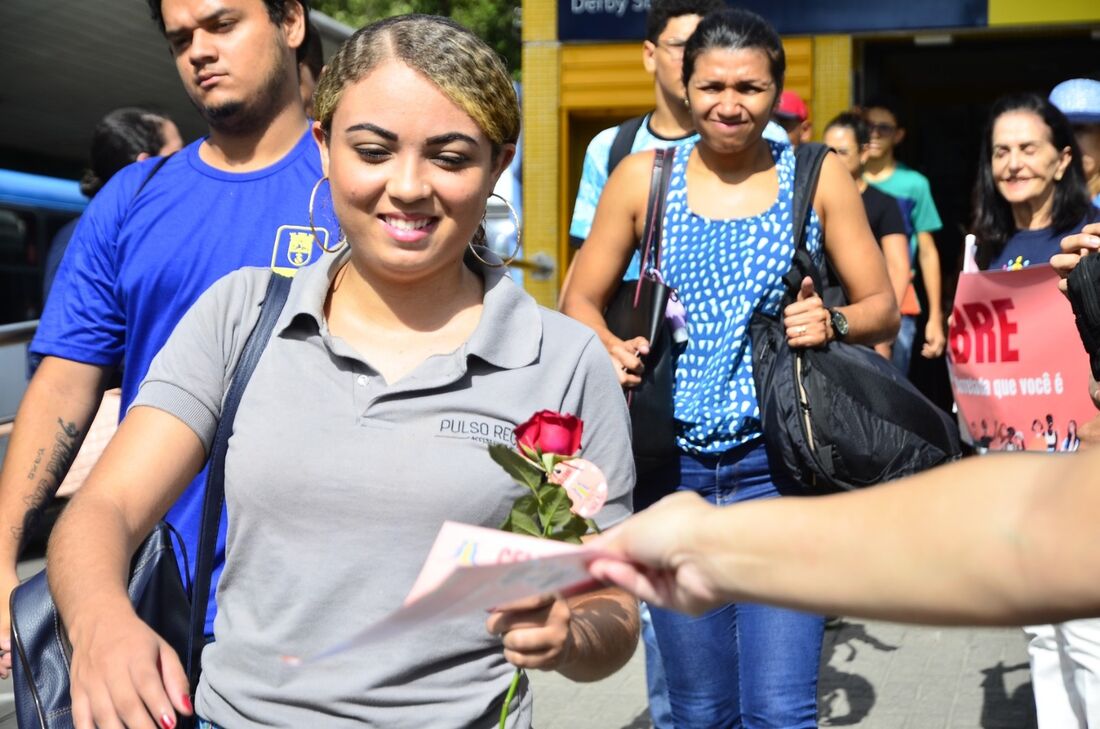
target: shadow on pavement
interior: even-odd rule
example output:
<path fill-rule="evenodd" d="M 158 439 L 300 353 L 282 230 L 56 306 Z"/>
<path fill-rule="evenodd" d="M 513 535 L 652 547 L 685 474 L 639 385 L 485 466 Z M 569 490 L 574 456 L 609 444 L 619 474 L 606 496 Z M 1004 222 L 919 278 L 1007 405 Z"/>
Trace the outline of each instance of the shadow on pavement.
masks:
<path fill-rule="evenodd" d="M 621 729 L 652 729 L 653 725 L 650 716 L 648 708 L 644 710 L 629 723 L 621 727 Z"/>
<path fill-rule="evenodd" d="M 983 700 L 980 725 L 982 729 L 1036 729 L 1037 724 L 1032 686 L 1029 681 L 1020 685 L 1009 695 L 1005 680 L 1005 675 L 1018 671 L 1030 671 L 1027 662 L 1007 667 L 999 661 L 996 665 L 982 670 L 982 680 Z"/>
<path fill-rule="evenodd" d="M 875 704 L 876 694 L 872 683 L 858 673 L 847 673 L 831 665 L 833 657 L 846 650 L 847 654 L 842 660 L 846 663 L 853 662 L 864 645 L 880 652 L 891 652 L 897 650 L 899 646 L 887 644 L 869 633 L 863 624 L 842 621 L 837 628 L 828 630 L 823 648 L 819 679 L 819 721 L 824 726 L 848 726 L 857 725 L 866 718 Z"/>

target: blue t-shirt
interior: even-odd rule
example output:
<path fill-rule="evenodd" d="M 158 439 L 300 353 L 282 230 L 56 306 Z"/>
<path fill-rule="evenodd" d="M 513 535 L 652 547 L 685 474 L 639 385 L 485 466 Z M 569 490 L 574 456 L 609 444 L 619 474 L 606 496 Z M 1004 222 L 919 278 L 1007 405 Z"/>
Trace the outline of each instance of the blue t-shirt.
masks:
<path fill-rule="evenodd" d="M 674 412 L 680 431 L 676 444 L 686 452 L 716 455 L 759 436 L 762 431 L 753 375 L 749 322 L 760 300 L 763 313 L 776 314 L 783 294 L 782 277 L 789 271 L 793 255 L 792 198 L 796 158 L 789 144 L 768 142 L 777 168 L 779 191 L 774 203 L 760 214 L 745 218 L 713 220 L 693 212 L 688 205 L 686 167 L 693 145 L 677 148 L 672 170 L 665 216 L 661 267 L 665 282 L 675 289 L 687 312 L 688 343 L 675 362 Z M 806 245 L 817 265 L 822 263 L 822 227 L 812 207 L 807 227 Z"/>
<path fill-rule="evenodd" d="M 1093 207 L 1084 220 L 1077 226 L 1067 231 L 1057 232 L 1051 227 L 1034 230 L 1019 230 L 1008 239 L 1000 253 L 992 259 L 987 270 L 1020 270 L 1030 266 L 1048 264 L 1053 255 L 1060 253 L 1060 242 L 1064 237 L 1079 232 L 1085 225 L 1100 221 L 1100 209 Z"/>
<path fill-rule="evenodd" d="M 102 366 L 124 365 L 120 413 L 125 413 L 152 361 L 182 316 L 212 283 L 242 266 L 273 266 L 289 273 L 321 257 L 309 227 L 308 208 L 310 192 L 322 173 L 316 145 L 308 131 L 287 155 L 269 167 L 254 172 L 232 173 L 213 168 L 199 158 L 200 139 L 177 153 L 137 192 L 159 157 L 135 163 L 118 172 L 95 197 L 82 216 L 59 269 L 30 349 L 33 353 Z M 167 520 L 183 535 L 193 570 L 201 519 L 205 467 L 168 513 Z M 224 518 L 212 584 L 216 584 L 224 559 Z M 215 609 L 212 597 L 207 617 L 207 633 L 211 632 Z M 317 207 L 331 210 L 326 191 Z M 329 246 L 327 230 L 317 230 Z"/>
<path fill-rule="evenodd" d="M 608 164 L 610 151 L 619 130 L 619 125 L 601 131 L 592 139 L 587 148 L 582 167 L 582 172 L 569 233 L 570 237 L 581 243 L 587 238 L 591 230 L 600 196 L 609 176 Z M 700 138 L 696 132 L 679 138 L 668 138 L 657 135 L 650 128 L 651 114 L 647 114 L 635 137 L 630 149 L 631 153 L 655 149 L 693 144 Z M 790 144 L 786 132 L 775 122 L 769 121 L 763 134 L 766 139 Z M 639 275 L 640 255 L 635 252 L 623 276 L 624 280 L 636 279 Z"/>

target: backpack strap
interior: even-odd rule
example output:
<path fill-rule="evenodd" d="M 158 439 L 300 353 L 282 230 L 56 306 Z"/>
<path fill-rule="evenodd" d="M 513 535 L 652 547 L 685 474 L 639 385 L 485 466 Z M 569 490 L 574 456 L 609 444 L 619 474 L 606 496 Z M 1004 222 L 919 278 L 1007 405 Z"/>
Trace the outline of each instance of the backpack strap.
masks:
<path fill-rule="evenodd" d="M 645 277 L 645 272 L 651 268 L 659 268 L 660 258 L 660 246 L 663 230 L 663 220 L 671 174 L 672 164 L 675 152 L 675 148 L 662 148 L 655 151 L 646 211 L 646 219 L 642 238 L 639 242 L 640 256 L 639 276 L 634 299 L 634 306 L 638 306 L 642 281 Z"/>
<path fill-rule="evenodd" d="M 621 161 L 630 154 L 637 135 L 649 115 L 645 114 L 640 116 L 633 117 L 620 124 L 609 150 L 608 157 L 607 173 L 608 177 Z"/>
<path fill-rule="evenodd" d="M 272 332 L 286 301 L 292 281 L 290 277 L 272 271 L 262 303 L 259 320 L 247 339 L 227 392 L 210 452 L 199 544 L 191 596 L 191 615 L 188 648 L 187 673 L 191 691 L 196 689 L 201 668 L 200 657 L 205 644 L 204 633 L 217 537 L 224 505 L 224 471 L 228 440 L 232 432 L 234 419 L 244 391 L 253 372 L 270 339 Z"/>
<path fill-rule="evenodd" d="M 785 288 L 788 296 L 792 299 L 797 295 L 803 276 L 810 275 L 814 280 L 815 289 L 820 295 L 823 291 L 824 278 L 810 256 L 806 241 L 806 228 L 825 156 L 832 151 L 828 146 L 818 143 L 803 143 L 795 151 L 795 173 L 792 195 L 792 231 L 795 243 L 792 264 L 784 279 Z"/>

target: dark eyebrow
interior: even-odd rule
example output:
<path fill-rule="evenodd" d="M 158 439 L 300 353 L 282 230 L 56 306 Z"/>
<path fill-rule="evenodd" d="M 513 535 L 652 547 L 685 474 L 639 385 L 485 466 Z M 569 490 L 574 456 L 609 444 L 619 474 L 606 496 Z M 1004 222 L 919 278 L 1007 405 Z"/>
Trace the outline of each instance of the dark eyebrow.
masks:
<path fill-rule="evenodd" d="M 466 134 L 459 132 L 451 132 L 431 137 L 427 141 L 428 145 L 433 146 L 443 145 L 457 141 L 466 142 L 477 147 L 477 140 Z M 365 122 L 348 127 L 347 132 L 362 131 L 369 131 L 392 142 L 398 141 L 398 135 L 391 131 L 368 122 Z"/>
<path fill-rule="evenodd" d="M 354 125 L 347 128 L 346 132 L 365 131 L 369 131 L 390 141 L 396 142 L 398 138 L 397 134 L 388 130 L 368 122 Z"/>
<path fill-rule="evenodd" d="M 197 26 L 200 27 L 211 23 L 228 14 L 233 12 L 232 8 L 221 7 L 206 16 L 198 19 Z M 192 28 L 166 29 L 165 36 L 170 40 L 190 33 Z"/>
<path fill-rule="evenodd" d="M 451 132 L 444 134 L 435 136 L 428 139 L 427 141 L 429 145 L 444 145 L 455 141 L 467 142 L 473 146 L 477 146 L 477 140 L 465 134 L 458 132 Z"/>

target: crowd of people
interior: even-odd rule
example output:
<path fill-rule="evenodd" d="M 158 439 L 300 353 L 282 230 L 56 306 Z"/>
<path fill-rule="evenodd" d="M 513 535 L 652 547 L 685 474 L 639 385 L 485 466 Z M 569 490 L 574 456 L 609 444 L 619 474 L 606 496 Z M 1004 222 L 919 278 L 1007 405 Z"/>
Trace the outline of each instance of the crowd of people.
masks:
<path fill-rule="evenodd" d="M 826 274 L 820 291 L 810 276 L 786 299 L 784 278 L 794 252 L 795 150 L 814 136 L 808 105 L 785 85 L 786 58 L 780 37 L 764 18 L 715 0 L 653 0 L 641 56 L 654 84 L 654 110 L 596 135 L 587 150 L 569 233 L 577 251 L 562 281 L 558 313 L 540 307 L 507 274 L 506 263 L 483 245 L 486 201 L 516 153 L 521 112 L 508 70 L 481 38 L 449 19 L 413 14 L 377 21 L 355 32 L 325 64 L 305 0 L 147 0 L 187 91 L 209 134 L 184 146 L 170 120 L 140 108 L 112 111 L 96 130 L 87 211 L 54 245 L 58 267 L 31 353 L 37 360 L 0 473 L 0 591 L 11 593 L 23 538 L 63 480 L 115 371 L 121 372 L 121 425 L 50 537 L 48 581 L 72 645 L 71 706 L 76 727 L 172 727 L 193 714 L 203 729 L 285 726 L 474 726 L 530 727 L 533 699 L 524 680 L 510 702 L 513 668 L 553 670 L 577 681 L 599 680 L 624 666 L 642 637 L 654 727 L 814 727 L 825 614 L 932 623 L 1028 625 L 1040 727 L 1100 727 L 1100 602 L 1094 454 L 976 458 L 858 493 L 799 499 L 804 490 L 765 444 L 753 370 L 751 319 L 757 311 L 780 318 L 792 349 L 822 348 L 839 341 L 873 347 L 904 377 L 914 356 L 940 358 L 947 344 L 943 269 L 934 235 L 942 226 L 928 179 L 894 156 L 906 133 L 894 101 L 874 98 L 822 126 L 825 156 L 804 231 L 809 258 Z M 439 438 L 443 418 L 478 418 L 508 446 L 511 429 L 539 410 L 566 411 L 584 420 L 583 455 L 607 473 L 608 501 L 597 517 L 607 555 L 589 568 L 606 586 L 580 596 L 545 595 L 337 656 L 288 678 L 278 658 L 313 653 L 400 606 L 445 519 L 497 528 L 524 491 L 491 461 L 482 438 Z M 981 142 L 971 224 L 979 269 L 1010 271 L 1049 264 L 1065 279 L 1100 243 L 1100 82 L 1075 78 L 1046 93 L 1013 94 L 994 103 Z M 293 275 L 286 306 L 241 403 L 225 464 L 226 502 L 206 616 L 201 680 L 192 687 L 173 649 L 136 616 L 126 595 L 127 565 L 141 540 L 163 516 L 195 553 L 208 457 L 229 381 L 257 319 L 270 278 Z M 622 282 L 649 273 L 673 290 L 689 335 L 675 347 L 673 401 L 676 454 L 658 465 L 635 469 L 627 397 L 645 378 L 650 341 L 613 335 L 604 311 Z M 969 428 L 976 450 L 1076 451 L 1084 445 L 1074 419 L 1060 429 L 1050 414 L 1033 422 L 1031 444 L 1015 426 L 982 420 Z M 671 148 L 658 259 L 641 266 L 654 163 L 661 148 Z M 7 600 L 0 609 L 0 676 L 12 667 Z"/>

